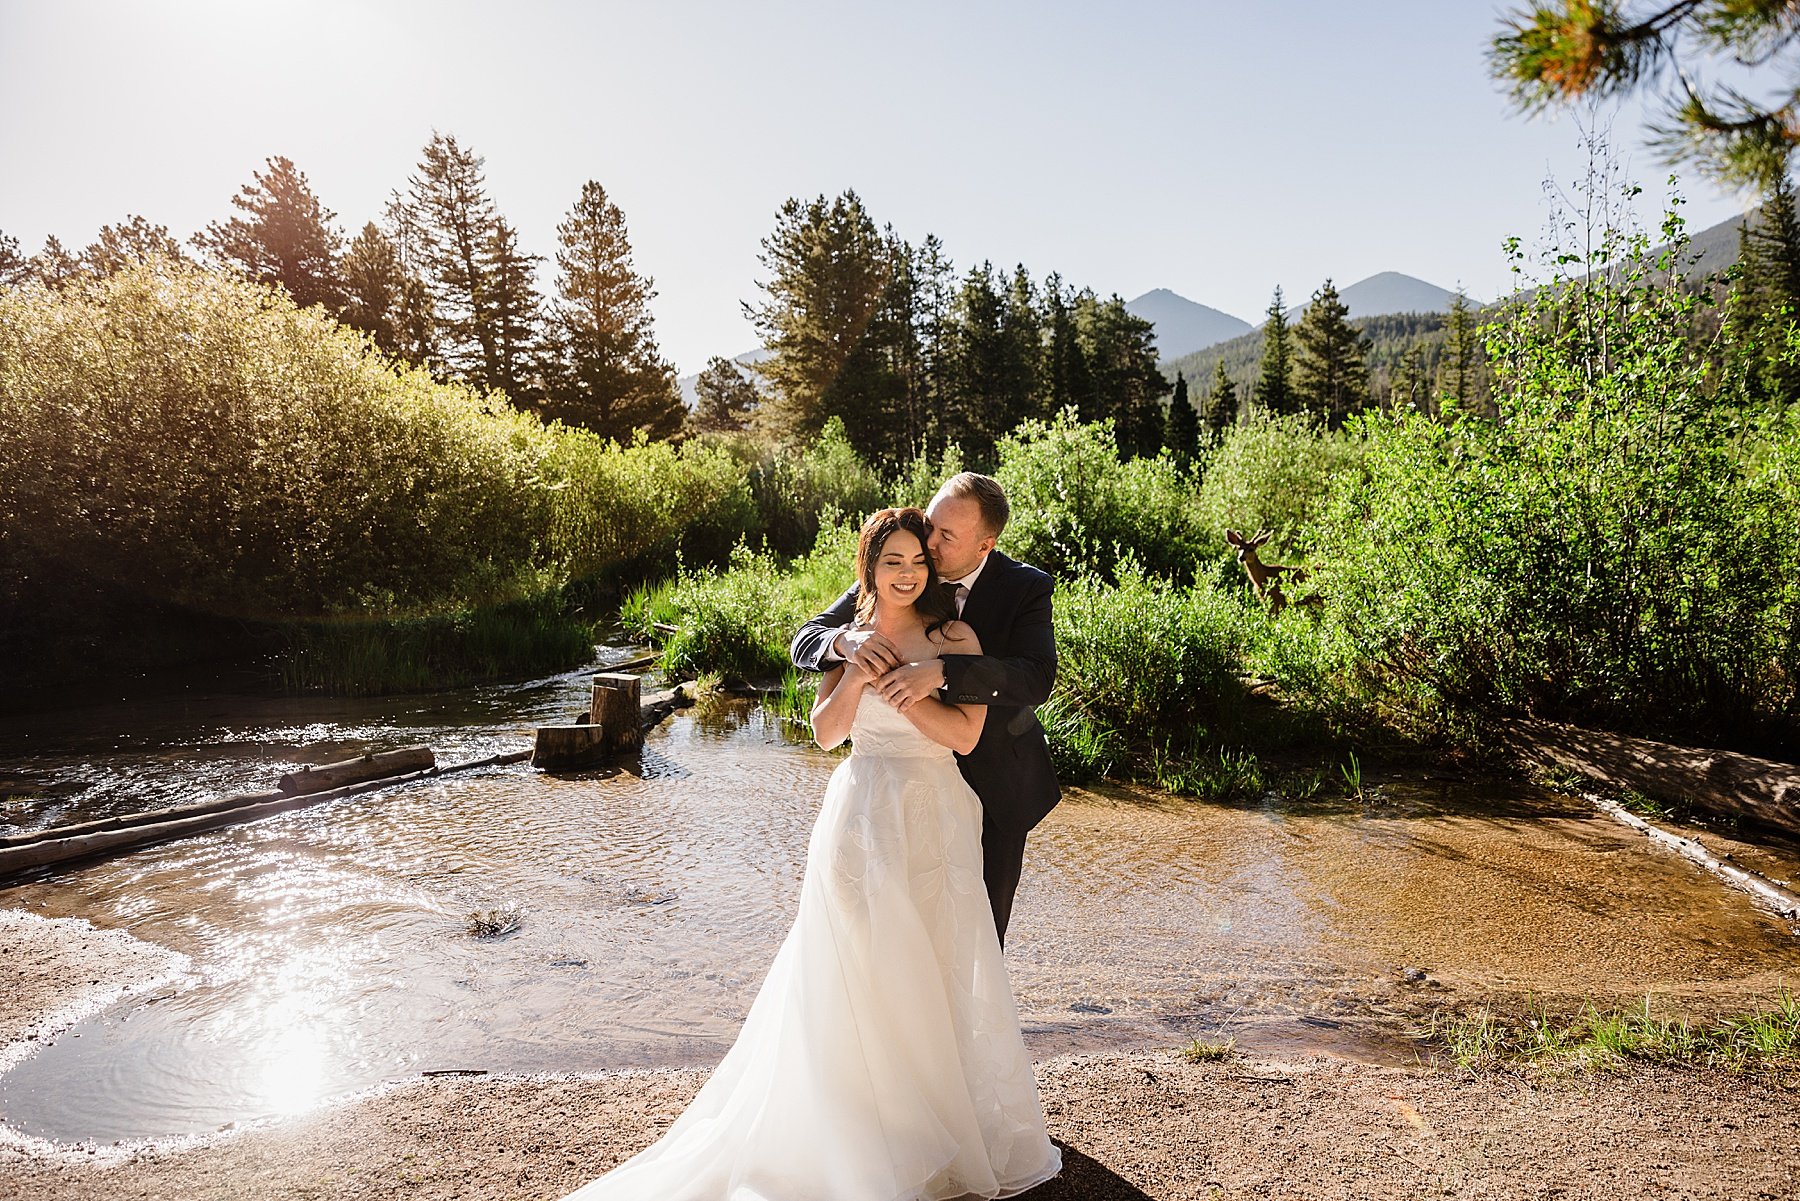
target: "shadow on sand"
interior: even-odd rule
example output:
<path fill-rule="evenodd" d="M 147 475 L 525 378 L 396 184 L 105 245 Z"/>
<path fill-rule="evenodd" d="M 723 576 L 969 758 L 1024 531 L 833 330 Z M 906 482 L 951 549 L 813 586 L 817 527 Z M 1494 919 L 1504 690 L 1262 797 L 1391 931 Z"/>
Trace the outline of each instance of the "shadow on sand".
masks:
<path fill-rule="evenodd" d="M 1151 1196 L 1118 1175 L 1101 1163 L 1062 1142 L 1056 1141 L 1063 1154 L 1063 1170 L 1058 1177 L 1020 1195 L 1016 1201 L 1153 1201 Z"/>

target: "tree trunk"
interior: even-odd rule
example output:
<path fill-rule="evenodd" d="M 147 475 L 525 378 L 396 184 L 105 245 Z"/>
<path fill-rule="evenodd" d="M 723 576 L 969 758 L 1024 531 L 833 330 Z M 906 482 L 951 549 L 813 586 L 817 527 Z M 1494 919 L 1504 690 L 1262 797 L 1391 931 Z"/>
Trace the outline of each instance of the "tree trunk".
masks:
<path fill-rule="evenodd" d="M 1717 750 L 1685 747 L 1546 722 L 1520 721 L 1510 734 L 1516 746 L 1528 759 L 1573 770 L 1606 783 L 1667 801 L 1689 804 L 1704 811 L 1743 818 L 1793 833 L 1800 833 L 1800 766 Z"/>
<path fill-rule="evenodd" d="M 593 723 L 604 728 L 603 741 L 608 752 L 613 754 L 640 751 L 643 740 L 639 677 L 621 673 L 602 673 L 594 676 L 591 712 Z"/>
<path fill-rule="evenodd" d="M 323 791 L 366 780 L 432 768 L 435 764 L 434 754 L 427 745 L 415 745 L 392 751 L 364 754 L 353 759 L 325 765 L 312 766 L 279 777 L 278 786 L 282 792 L 297 795 Z"/>
<path fill-rule="evenodd" d="M 587 723 L 576 725 L 547 726 L 537 728 L 534 749 L 531 760 L 532 766 L 545 770 L 557 770 L 593 766 L 604 761 L 610 755 L 603 739 L 604 728 L 598 724 Z"/>

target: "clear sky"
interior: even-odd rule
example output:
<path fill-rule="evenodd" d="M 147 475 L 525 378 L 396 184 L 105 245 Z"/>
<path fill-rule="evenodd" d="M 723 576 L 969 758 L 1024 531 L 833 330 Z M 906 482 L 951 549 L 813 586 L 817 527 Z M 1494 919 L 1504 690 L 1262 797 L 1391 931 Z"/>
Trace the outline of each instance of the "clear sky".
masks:
<path fill-rule="evenodd" d="M 34 252 L 49 233 L 78 249 L 105 223 L 139 212 L 183 237 L 232 213 L 230 198 L 272 154 L 290 156 L 350 233 L 376 216 L 437 128 L 485 157 L 490 192 L 530 252 L 551 253 L 558 223 L 589 178 L 600 181 L 626 214 L 638 268 L 655 277 L 658 342 L 683 373 L 757 345 L 739 302 L 757 297 L 758 248 L 784 198 L 856 189 L 875 218 L 913 241 L 935 232 L 960 269 L 985 258 L 1129 298 L 1160 286 L 1255 322 L 1277 283 L 1299 302 L 1329 275 L 1341 286 L 1392 269 L 1489 299 L 1510 287 L 1501 239 L 1543 229 L 1545 178 L 1575 179 L 1583 163 L 1576 122 L 1514 116 L 1482 60 L 1504 6 L 1469 0 L 1231 2 L 1212 0 L 806 2 L 331 0 L 0 0 L 0 229 Z M 1612 128 L 1654 216 L 1668 171 L 1642 144 L 1640 115 L 1627 109 Z M 1693 177 L 1682 183 L 1695 231 L 1740 211 L 1740 201 Z"/>

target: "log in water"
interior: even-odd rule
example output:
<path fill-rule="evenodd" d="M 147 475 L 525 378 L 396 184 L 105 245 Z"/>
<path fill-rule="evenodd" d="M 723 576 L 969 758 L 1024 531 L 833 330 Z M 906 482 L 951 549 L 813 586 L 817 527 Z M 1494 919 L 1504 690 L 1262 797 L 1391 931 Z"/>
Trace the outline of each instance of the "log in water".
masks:
<path fill-rule="evenodd" d="M 283 793 L 294 795 L 322 792 L 358 782 L 428 769 L 435 766 L 435 755 L 429 746 L 415 745 L 384 752 L 369 752 L 351 759 L 323 765 L 310 766 L 281 776 L 277 785 Z"/>

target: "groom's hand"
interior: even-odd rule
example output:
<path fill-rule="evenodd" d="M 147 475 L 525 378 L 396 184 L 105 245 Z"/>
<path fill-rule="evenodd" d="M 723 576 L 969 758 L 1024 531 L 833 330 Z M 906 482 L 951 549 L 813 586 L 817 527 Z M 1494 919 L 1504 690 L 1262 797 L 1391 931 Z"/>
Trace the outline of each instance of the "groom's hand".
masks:
<path fill-rule="evenodd" d="M 936 694 L 945 684 L 942 661 L 937 658 L 918 662 L 907 663 L 894 667 L 878 680 L 874 685 L 895 708 L 904 713 L 920 700 Z"/>
<path fill-rule="evenodd" d="M 876 681 L 901 662 L 898 650 L 890 640 L 881 634 L 868 630 L 852 631 L 847 629 L 838 635 L 833 645 L 834 651 L 852 667 L 862 672 L 867 680 Z"/>

